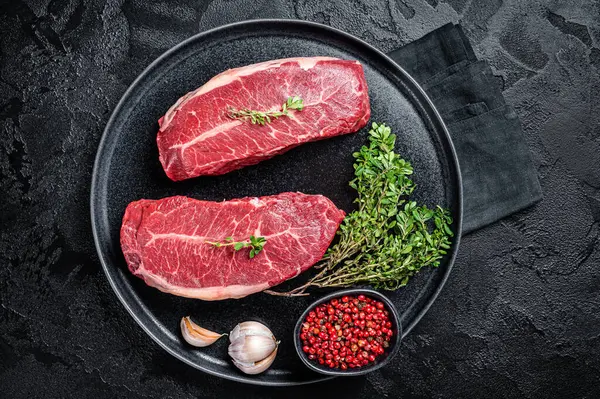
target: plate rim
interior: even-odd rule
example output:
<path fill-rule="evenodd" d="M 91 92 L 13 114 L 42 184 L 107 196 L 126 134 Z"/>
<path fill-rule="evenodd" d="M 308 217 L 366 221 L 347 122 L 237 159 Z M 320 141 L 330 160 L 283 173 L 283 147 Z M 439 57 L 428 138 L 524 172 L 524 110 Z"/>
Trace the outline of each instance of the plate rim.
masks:
<path fill-rule="evenodd" d="M 147 335 L 165 351 L 179 360 L 207 374 L 238 382 L 264 386 L 294 386 L 310 384 L 336 378 L 331 376 L 317 376 L 313 379 L 304 381 L 262 381 L 246 376 L 229 374 L 211 370 L 188 360 L 170 348 L 155 334 L 151 331 L 134 311 L 122 295 L 109 271 L 109 266 L 105 260 L 100 242 L 98 222 L 96 217 L 95 196 L 99 182 L 99 170 L 101 166 L 101 155 L 108 139 L 109 132 L 116 120 L 118 112 L 123 106 L 139 83 L 159 64 L 182 48 L 193 42 L 220 31 L 229 29 L 262 24 L 292 24 L 297 26 L 317 29 L 327 32 L 331 32 L 343 38 L 366 47 L 396 67 L 412 86 L 433 114 L 432 123 L 437 123 L 446 140 L 449 152 L 447 155 L 454 165 L 455 173 L 457 201 L 457 208 L 458 218 L 453 220 L 456 227 L 453 245 L 453 249 L 440 282 L 426 303 L 408 326 L 403 327 L 402 339 L 406 336 L 419 322 L 431 307 L 444 287 L 455 262 L 461 241 L 463 216 L 463 195 L 462 178 L 459 162 L 454 145 L 446 125 L 437 109 L 422 87 L 412 76 L 385 53 L 371 44 L 347 32 L 330 26 L 315 22 L 295 19 L 270 18 L 268 19 L 251 19 L 222 25 L 197 33 L 165 51 L 147 66 L 130 84 L 111 113 L 100 139 L 94 161 L 90 191 L 90 213 L 92 230 L 96 251 L 106 277 L 113 291 L 126 310 Z"/>

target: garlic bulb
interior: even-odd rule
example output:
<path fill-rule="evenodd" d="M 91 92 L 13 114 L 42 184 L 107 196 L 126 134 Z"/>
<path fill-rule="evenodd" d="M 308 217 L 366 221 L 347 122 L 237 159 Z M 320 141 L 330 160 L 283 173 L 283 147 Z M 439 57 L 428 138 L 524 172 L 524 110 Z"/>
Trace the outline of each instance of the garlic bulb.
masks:
<path fill-rule="evenodd" d="M 249 374 L 257 374 L 266 370 L 273 362 L 276 356 L 278 343 L 270 330 L 261 323 L 251 321 L 238 324 L 230 333 L 230 342 L 228 352 L 232 359 L 234 364 L 243 372 Z"/>
<path fill-rule="evenodd" d="M 204 347 L 208 346 L 212 344 L 225 334 L 219 334 L 201 327 L 192 321 L 189 316 L 181 318 L 180 326 L 182 333 L 183 338 L 191 345 L 198 347 Z"/>

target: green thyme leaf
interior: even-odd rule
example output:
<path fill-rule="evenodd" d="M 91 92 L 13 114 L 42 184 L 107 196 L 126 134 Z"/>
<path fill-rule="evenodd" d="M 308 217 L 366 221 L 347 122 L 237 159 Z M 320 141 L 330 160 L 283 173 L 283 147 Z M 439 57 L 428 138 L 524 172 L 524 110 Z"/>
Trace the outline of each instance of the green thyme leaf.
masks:
<path fill-rule="evenodd" d="M 238 251 L 244 247 L 245 247 L 245 244 L 242 242 L 237 242 L 235 243 L 234 244 L 234 250 L 237 251 Z"/>
<path fill-rule="evenodd" d="M 228 116 L 233 119 L 249 119 L 252 124 L 266 125 L 267 123 L 271 123 L 272 119 L 278 118 L 282 116 L 289 116 L 289 110 L 303 111 L 303 101 L 299 96 L 295 96 L 293 97 L 289 97 L 283 104 L 280 111 L 263 111 L 251 110 L 246 108 L 238 110 L 232 107 L 228 107 Z"/>

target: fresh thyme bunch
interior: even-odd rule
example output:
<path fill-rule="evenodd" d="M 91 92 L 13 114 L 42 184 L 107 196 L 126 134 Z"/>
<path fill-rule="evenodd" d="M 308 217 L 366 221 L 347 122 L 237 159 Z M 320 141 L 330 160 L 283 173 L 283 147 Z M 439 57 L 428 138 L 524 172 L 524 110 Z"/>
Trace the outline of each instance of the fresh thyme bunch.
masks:
<path fill-rule="evenodd" d="M 450 228 L 452 221 L 449 211 L 438 206 L 433 210 L 407 199 L 416 187 L 409 177 L 413 172 L 412 165 L 394 152 L 395 136 L 385 124 L 374 123 L 369 133 L 369 144 L 353 155 L 356 159 L 354 166 L 356 177 L 349 183 L 358 193 L 357 199 L 358 209 L 346 216 L 338 231 L 339 241 L 329 249 L 320 263 L 314 267 L 322 270 L 305 284 L 287 293 L 268 292 L 277 295 L 291 296 L 304 295 L 308 287 L 343 287 L 365 284 L 378 288 L 393 290 L 406 285 L 410 278 L 422 268 L 428 266 L 437 267 L 450 246 L 453 233 Z"/>

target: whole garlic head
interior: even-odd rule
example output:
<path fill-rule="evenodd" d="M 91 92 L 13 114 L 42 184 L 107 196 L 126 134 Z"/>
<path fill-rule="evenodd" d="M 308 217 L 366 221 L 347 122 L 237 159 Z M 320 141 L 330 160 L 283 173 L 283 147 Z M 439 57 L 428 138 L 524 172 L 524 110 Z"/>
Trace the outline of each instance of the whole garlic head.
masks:
<path fill-rule="evenodd" d="M 231 357 L 234 364 L 243 372 L 249 374 L 257 374 L 263 372 L 271 366 L 276 356 L 278 343 L 270 330 L 265 326 L 259 322 L 249 321 L 237 325 L 230 333 L 230 342 L 228 352 Z"/>

